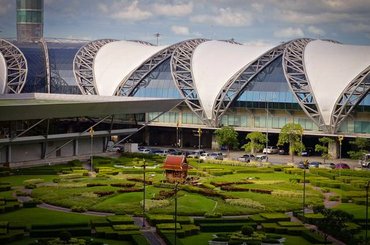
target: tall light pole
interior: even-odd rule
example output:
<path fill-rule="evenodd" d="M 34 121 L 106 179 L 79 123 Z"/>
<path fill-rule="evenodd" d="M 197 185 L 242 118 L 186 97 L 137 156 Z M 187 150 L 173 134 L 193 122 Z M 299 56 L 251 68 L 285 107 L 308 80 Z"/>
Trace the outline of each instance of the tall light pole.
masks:
<path fill-rule="evenodd" d="M 201 138 L 202 132 L 201 128 L 198 128 L 198 138 L 199 136 L 198 143 L 198 147 L 199 153 L 198 151 L 199 157 L 198 159 L 200 164 L 200 158 L 201 144 Z"/>
<path fill-rule="evenodd" d="M 146 163 L 144 158 L 143 161 L 143 221 L 142 226 L 144 229 L 145 225 L 145 206 L 146 190 Z"/>
<path fill-rule="evenodd" d="M 90 169 L 91 173 L 93 170 L 93 140 L 94 132 L 93 127 L 90 127 L 90 130 L 89 130 L 91 142 L 89 143 L 91 143 L 90 146 Z"/>
<path fill-rule="evenodd" d="M 155 33 L 154 35 L 156 38 L 156 44 L 158 47 L 159 43 L 159 38 L 161 34 L 159 33 Z"/>
<path fill-rule="evenodd" d="M 367 205 L 369 205 L 368 201 L 369 197 L 369 191 L 370 181 L 368 181 L 365 187 L 366 191 L 366 203 L 365 207 L 366 205 L 365 218 L 365 245 L 368 245 L 368 212 L 369 206 Z"/>
<path fill-rule="evenodd" d="M 344 138 L 344 136 L 343 135 L 339 135 L 338 138 L 340 146 L 339 151 L 339 158 L 341 163 L 342 154 L 341 150 L 342 152 L 342 142 Z"/>
<path fill-rule="evenodd" d="M 265 100 L 266 104 L 266 153 L 265 151 L 266 155 L 266 162 L 268 158 L 267 156 L 268 152 L 267 154 L 268 148 L 268 136 L 269 132 L 268 121 L 269 120 L 268 113 L 269 108 L 267 99 Z"/>
<path fill-rule="evenodd" d="M 175 187 L 175 211 L 174 216 L 175 230 L 174 228 L 175 235 L 174 240 L 174 244 L 177 245 L 177 198 L 178 186 L 178 182 L 176 182 Z"/>
<path fill-rule="evenodd" d="M 303 172 L 304 170 L 303 177 L 304 177 L 303 180 L 303 202 L 302 206 L 303 218 L 304 220 L 305 214 L 305 199 L 306 183 L 306 166 L 308 165 L 308 161 L 306 159 L 303 163 Z"/>

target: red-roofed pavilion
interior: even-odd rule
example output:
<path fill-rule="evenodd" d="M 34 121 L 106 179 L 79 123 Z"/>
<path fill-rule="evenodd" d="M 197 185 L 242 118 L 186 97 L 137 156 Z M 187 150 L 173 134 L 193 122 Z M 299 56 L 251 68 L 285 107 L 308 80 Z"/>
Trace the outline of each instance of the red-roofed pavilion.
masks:
<path fill-rule="evenodd" d="M 182 183 L 186 180 L 187 174 L 188 166 L 185 155 L 167 155 L 166 159 L 165 160 L 163 168 L 165 169 L 166 177 L 168 182 L 173 183 L 177 182 Z"/>

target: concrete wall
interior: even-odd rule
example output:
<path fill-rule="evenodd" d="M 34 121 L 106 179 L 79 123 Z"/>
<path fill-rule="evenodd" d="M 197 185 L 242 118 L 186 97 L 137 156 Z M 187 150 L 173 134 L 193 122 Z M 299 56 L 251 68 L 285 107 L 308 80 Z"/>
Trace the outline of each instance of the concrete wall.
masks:
<path fill-rule="evenodd" d="M 45 146 L 45 142 L 35 142 L 37 143 L 14 144 L 10 145 L 10 149 L 9 151 L 10 155 L 8 159 L 7 155 L 8 147 L 6 146 L 0 149 L 0 163 L 13 163 L 40 160 L 42 159 L 42 153 Z M 47 142 L 46 155 L 47 153 L 47 159 L 56 159 L 60 157 L 67 157 L 74 156 L 75 148 L 76 147 L 76 151 L 77 155 L 87 155 L 91 154 L 91 138 L 87 138 L 83 139 L 77 139 L 77 146 L 75 146 L 73 140 L 59 150 L 55 150 L 67 142 L 67 140 L 59 140 L 51 141 Z M 104 137 L 98 138 L 94 136 L 93 143 L 93 153 L 95 154 L 103 152 L 104 148 Z"/>

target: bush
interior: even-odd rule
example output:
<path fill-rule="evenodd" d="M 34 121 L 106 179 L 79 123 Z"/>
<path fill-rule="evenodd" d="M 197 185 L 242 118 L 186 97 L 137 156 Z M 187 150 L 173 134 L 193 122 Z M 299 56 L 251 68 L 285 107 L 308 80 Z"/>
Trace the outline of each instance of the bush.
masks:
<path fill-rule="evenodd" d="M 113 225 L 129 224 L 133 224 L 134 222 L 132 218 L 132 217 L 124 215 L 116 215 L 112 216 L 109 216 L 105 219 L 109 220 L 107 221 Z"/>
<path fill-rule="evenodd" d="M 72 206 L 71 209 L 72 212 L 76 212 L 80 213 L 88 211 L 86 209 L 86 208 L 79 206 Z"/>
<path fill-rule="evenodd" d="M 253 234 L 254 230 L 254 228 L 248 225 L 243 225 L 241 229 L 242 234 L 245 235 L 249 236 Z"/>
<path fill-rule="evenodd" d="M 222 217 L 222 213 L 212 212 L 208 212 L 204 214 L 204 217 L 207 218 L 220 218 Z"/>

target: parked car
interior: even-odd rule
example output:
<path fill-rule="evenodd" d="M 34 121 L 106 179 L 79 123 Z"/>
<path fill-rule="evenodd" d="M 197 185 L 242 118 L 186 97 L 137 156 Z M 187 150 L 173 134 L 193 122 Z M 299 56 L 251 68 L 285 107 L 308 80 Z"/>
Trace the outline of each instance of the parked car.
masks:
<path fill-rule="evenodd" d="M 155 153 L 155 154 L 163 156 L 167 156 L 168 155 L 168 151 L 163 149 L 159 149 L 161 150 L 157 150 Z"/>
<path fill-rule="evenodd" d="M 266 154 L 277 154 L 278 152 L 278 147 L 276 146 L 269 146 L 266 148 L 264 148 L 262 153 L 264 154 L 268 153 Z"/>
<path fill-rule="evenodd" d="M 210 152 L 209 158 L 219 160 L 223 160 L 224 156 L 223 158 L 223 153 L 221 152 L 212 152 L 211 154 Z"/>
<path fill-rule="evenodd" d="M 359 162 L 360 163 L 362 168 L 369 168 L 370 170 L 370 153 L 366 154 L 364 154 L 362 158 Z"/>
<path fill-rule="evenodd" d="M 250 161 L 255 159 L 255 156 L 252 154 L 244 154 L 244 155 L 238 158 L 237 160 L 239 161 L 246 162 L 250 162 Z"/>
<path fill-rule="evenodd" d="M 255 158 L 256 161 L 261 162 L 267 162 L 268 160 L 268 156 L 266 155 L 257 155 Z"/>
<path fill-rule="evenodd" d="M 306 149 L 301 152 L 301 156 L 306 156 L 304 157 L 312 156 L 314 152 L 313 148 L 311 147 L 306 147 Z"/>
<path fill-rule="evenodd" d="M 151 149 L 145 148 L 139 148 L 139 153 L 143 153 L 146 154 L 152 153 Z"/>
<path fill-rule="evenodd" d="M 283 148 L 279 148 L 278 153 L 280 155 L 288 155 L 289 151 Z"/>
<path fill-rule="evenodd" d="M 323 163 L 319 162 L 310 162 L 308 167 L 311 168 L 319 168 L 319 166 Z"/>
<path fill-rule="evenodd" d="M 335 169 L 350 169 L 350 166 L 348 164 L 344 163 L 339 163 L 335 165 Z"/>
<path fill-rule="evenodd" d="M 300 161 L 297 166 L 298 168 L 303 169 L 308 169 L 309 168 L 309 164 L 308 161 L 306 165 L 303 161 Z"/>
<path fill-rule="evenodd" d="M 179 150 L 175 149 L 170 148 L 172 149 L 168 149 L 167 152 L 169 155 L 180 155 L 183 153 Z"/>
<path fill-rule="evenodd" d="M 186 157 L 193 158 L 199 158 L 202 153 L 206 153 L 205 152 L 204 150 L 197 150 L 192 152 Z"/>
<path fill-rule="evenodd" d="M 201 159 L 199 160 L 205 160 L 209 159 L 210 153 L 204 152 L 206 153 L 202 153 L 199 158 Z"/>
<path fill-rule="evenodd" d="M 319 164 L 319 168 L 331 169 L 335 169 L 335 164 L 333 163 L 325 163 L 320 165 Z"/>

